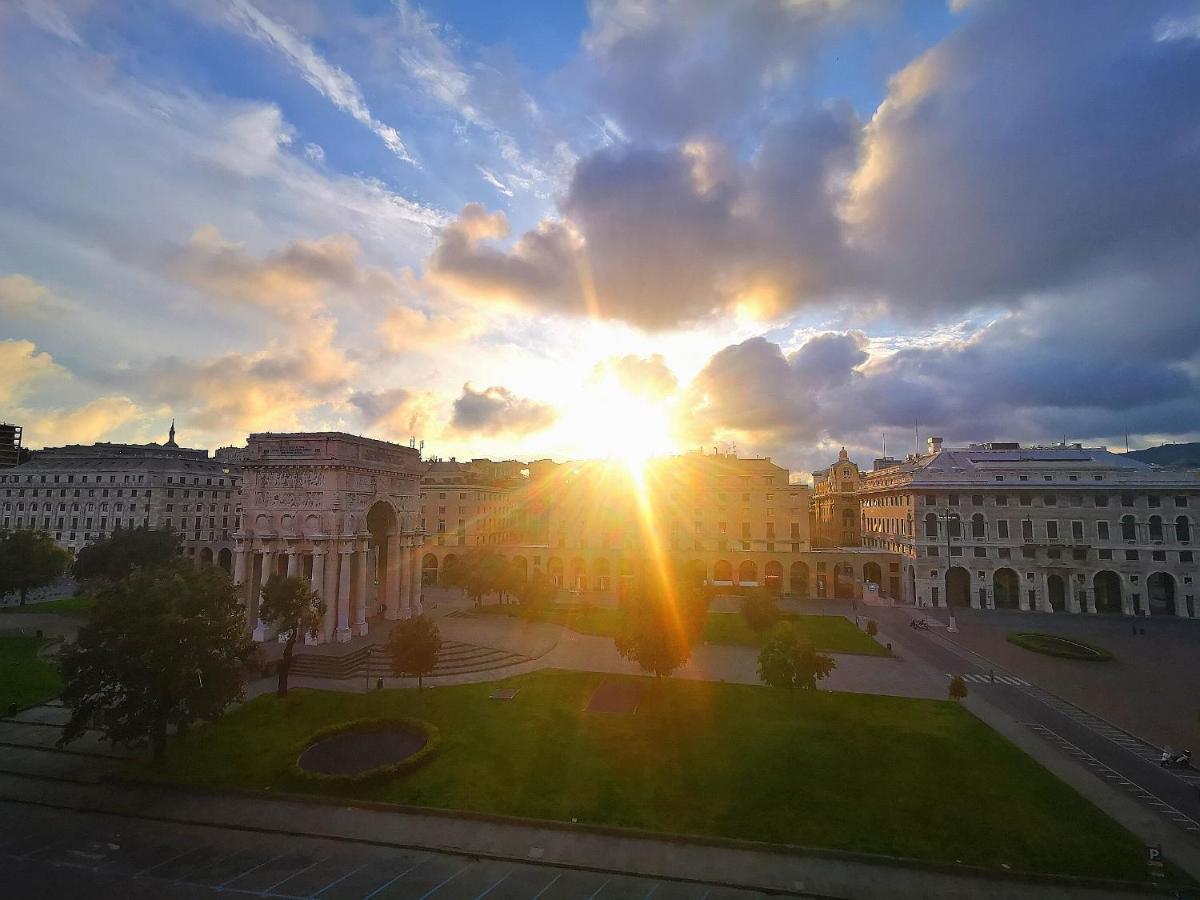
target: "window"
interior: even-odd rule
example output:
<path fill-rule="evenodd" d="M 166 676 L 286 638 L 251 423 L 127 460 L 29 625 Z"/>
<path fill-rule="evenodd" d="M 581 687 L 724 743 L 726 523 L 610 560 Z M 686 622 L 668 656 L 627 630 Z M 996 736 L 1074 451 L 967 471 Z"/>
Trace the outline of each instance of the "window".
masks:
<path fill-rule="evenodd" d="M 1020 505 L 1027 507 L 1032 505 L 1032 499 L 1031 495 L 1026 494 L 1022 494 L 1019 498 Z"/>
<path fill-rule="evenodd" d="M 1179 551 L 1179 558 L 1181 563 L 1193 563 L 1193 552 L 1189 550 L 1187 551 Z"/>
<path fill-rule="evenodd" d="M 948 504 L 951 506 L 955 506 L 959 505 L 959 499 L 957 494 L 948 494 Z"/>
<path fill-rule="evenodd" d="M 985 520 L 982 514 L 977 513 L 972 516 L 971 523 L 971 530 L 972 538 L 976 540 L 982 540 L 985 536 Z"/>
<path fill-rule="evenodd" d="M 961 557 L 963 548 L 961 546 L 955 545 L 950 548 L 950 557 Z"/>
<path fill-rule="evenodd" d="M 1077 561 L 1085 561 L 1087 558 L 1087 548 L 1073 548 L 1072 555 L 1073 559 Z"/>
<path fill-rule="evenodd" d="M 974 494 L 976 495 L 972 495 L 972 506 L 982 506 L 984 501 L 982 495 Z"/>
<path fill-rule="evenodd" d="M 1097 537 L 1100 540 L 1104 540 L 1106 541 L 1110 539 L 1109 524 L 1107 521 L 1101 521 L 1096 523 Z"/>
<path fill-rule="evenodd" d="M 1135 499 L 1133 495 L 1127 494 L 1123 494 L 1121 497 L 1121 505 L 1124 507 L 1133 507 L 1135 504 Z"/>
<path fill-rule="evenodd" d="M 1152 542 L 1161 542 L 1163 539 L 1163 524 L 1160 516 L 1155 515 L 1150 517 L 1148 526 L 1149 538 Z"/>
<path fill-rule="evenodd" d="M 1022 557 L 1026 559 L 1036 559 L 1036 548 L 1032 547 L 1022 547 Z"/>
<path fill-rule="evenodd" d="M 1177 543 L 1190 543 L 1190 524 L 1187 517 L 1182 515 L 1176 518 L 1175 526 Z"/>
<path fill-rule="evenodd" d="M 1112 549 L 1098 549 L 1098 558 L 1102 560 L 1112 560 Z"/>
<path fill-rule="evenodd" d="M 1166 551 L 1161 550 L 1152 551 L 1152 559 L 1155 561 L 1166 562 Z"/>
<path fill-rule="evenodd" d="M 987 554 L 987 551 L 985 547 L 976 546 L 974 549 L 974 556 L 977 558 L 986 558 Z"/>
<path fill-rule="evenodd" d="M 1058 522 L 1054 520 L 1046 521 L 1046 531 L 1048 539 L 1056 539 L 1059 537 Z"/>
<path fill-rule="evenodd" d="M 1161 497 L 1158 495 L 1149 495 L 1147 498 L 1148 506 L 1152 508 L 1157 508 L 1161 506 Z"/>
<path fill-rule="evenodd" d="M 997 527 L 998 537 L 1001 539 L 1009 539 L 1009 522 L 1006 520 L 998 520 Z"/>
<path fill-rule="evenodd" d="M 1125 550 L 1125 559 L 1128 561 L 1137 561 L 1139 558 L 1139 551 L 1135 550 Z"/>
<path fill-rule="evenodd" d="M 1082 521 L 1072 521 L 1071 526 L 1072 538 L 1076 540 L 1082 540 L 1084 532 L 1083 523 Z"/>
<path fill-rule="evenodd" d="M 1132 542 L 1136 540 L 1135 531 L 1136 529 L 1134 516 L 1130 515 L 1122 516 L 1121 522 L 1122 540 Z"/>
<path fill-rule="evenodd" d="M 936 538 L 938 534 L 937 517 L 934 513 L 928 513 L 925 517 L 925 534 L 926 538 Z"/>
<path fill-rule="evenodd" d="M 1008 506 L 1008 499 L 1007 495 L 1003 494 L 999 494 L 995 496 L 995 505 L 1000 506 Z"/>
<path fill-rule="evenodd" d="M 1187 497 L 1183 495 L 1178 495 L 1174 497 L 1174 504 L 1176 507 L 1185 508 L 1188 506 Z"/>
<path fill-rule="evenodd" d="M 1057 506 L 1057 499 L 1056 495 L 1051 493 L 1043 495 L 1043 504 L 1046 506 Z"/>
<path fill-rule="evenodd" d="M 1027 542 L 1033 541 L 1033 522 L 1028 519 L 1022 521 L 1022 539 Z"/>

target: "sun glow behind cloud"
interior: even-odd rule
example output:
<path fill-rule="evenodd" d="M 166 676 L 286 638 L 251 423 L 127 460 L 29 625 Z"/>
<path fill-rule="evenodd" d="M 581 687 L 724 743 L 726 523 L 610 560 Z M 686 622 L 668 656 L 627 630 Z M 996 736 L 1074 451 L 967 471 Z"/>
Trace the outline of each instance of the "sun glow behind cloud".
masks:
<path fill-rule="evenodd" d="M 674 418 L 672 400 L 639 396 L 625 389 L 610 375 L 586 384 L 568 408 L 559 426 L 567 442 L 576 446 L 579 458 L 623 460 L 636 475 L 649 458 L 669 455 L 678 449 L 671 425 Z"/>

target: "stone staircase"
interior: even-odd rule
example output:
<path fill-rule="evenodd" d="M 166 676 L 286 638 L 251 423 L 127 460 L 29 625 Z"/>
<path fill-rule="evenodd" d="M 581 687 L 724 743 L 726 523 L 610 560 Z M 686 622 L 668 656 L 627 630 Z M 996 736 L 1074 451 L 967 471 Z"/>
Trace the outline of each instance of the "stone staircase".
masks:
<path fill-rule="evenodd" d="M 297 676 L 332 679 L 392 677 L 389 660 L 382 645 L 370 644 L 341 655 L 323 654 L 297 652 L 293 660 L 291 674 Z M 434 671 L 426 678 L 432 678 L 489 671 L 531 661 L 529 657 L 492 648 L 448 640 L 444 641 Z"/>

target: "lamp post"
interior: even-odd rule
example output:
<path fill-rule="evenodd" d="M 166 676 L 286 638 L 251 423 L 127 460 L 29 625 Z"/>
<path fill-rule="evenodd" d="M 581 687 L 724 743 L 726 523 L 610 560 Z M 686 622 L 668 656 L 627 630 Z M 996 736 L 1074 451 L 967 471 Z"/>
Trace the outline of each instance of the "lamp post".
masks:
<path fill-rule="evenodd" d="M 960 514 L 948 511 L 938 514 L 938 520 L 944 523 L 946 538 L 946 552 L 945 600 L 948 613 L 948 633 L 957 633 L 957 627 L 950 596 L 949 570 L 951 566 L 951 560 L 950 521 L 959 521 L 960 533 L 961 538 L 961 519 Z"/>

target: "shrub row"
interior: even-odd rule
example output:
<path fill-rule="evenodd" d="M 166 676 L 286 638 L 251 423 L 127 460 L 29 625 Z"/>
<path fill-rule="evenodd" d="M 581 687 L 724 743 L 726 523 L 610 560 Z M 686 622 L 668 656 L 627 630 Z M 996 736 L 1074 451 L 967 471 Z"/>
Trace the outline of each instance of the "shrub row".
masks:
<path fill-rule="evenodd" d="M 319 730 L 298 744 L 288 773 L 295 781 L 316 785 L 349 785 L 360 784 L 395 776 L 415 769 L 427 763 L 437 751 L 441 739 L 439 730 L 432 724 L 422 720 L 398 717 L 383 717 L 357 719 L 339 723 Z M 355 774 L 327 774 L 309 771 L 300 767 L 299 761 L 304 752 L 317 743 L 340 734 L 351 732 L 369 733 L 392 730 L 396 728 L 406 728 L 419 732 L 425 739 L 425 744 L 419 751 L 404 759 Z"/>
<path fill-rule="evenodd" d="M 1006 635 L 1008 641 L 1027 650 L 1061 658 L 1090 661 L 1107 661 L 1114 658 L 1111 652 L 1079 640 L 1049 634 L 1026 632 L 1017 632 Z"/>

